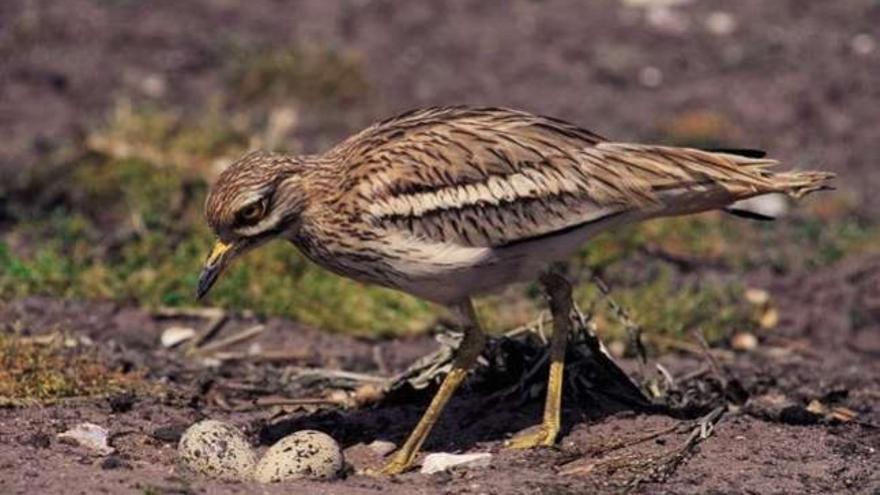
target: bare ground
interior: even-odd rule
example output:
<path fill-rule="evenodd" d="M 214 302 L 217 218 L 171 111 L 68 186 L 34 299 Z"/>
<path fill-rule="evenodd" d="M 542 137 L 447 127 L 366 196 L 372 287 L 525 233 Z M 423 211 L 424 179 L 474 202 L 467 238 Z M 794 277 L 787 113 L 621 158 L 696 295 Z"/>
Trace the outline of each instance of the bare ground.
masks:
<path fill-rule="evenodd" d="M 73 0 L 66 2 L 11 0 L 0 5 L 0 135 L 0 173 L 6 185 L 57 160 L 123 96 L 189 110 L 202 107 L 223 83 L 220 68 L 231 46 L 276 46 L 314 42 L 356 52 L 373 87 L 369 105 L 320 110 L 336 118 L 305 116 L 295 138 L 315 150 L 373 119 L 411 106 L 442 103 L 503 104 L 560 116 L 620 139 L 669 139 L 660 123 L 685 111 L 709 109 L 732 117 L 733 127 L 724 133 L 734 144 L 767 148 L 791 164 L 836 170 L 844 194 L 853 194 L 860 215 L 876 216 L 880 175 L 872 172 L 878 151 L 876 109 L 879 103 L 880 51 L 858 49 L 857 35 L 877 31 L 880 9 L 876 2 L 739 2 L 732 12 L 738 23 L 733 35 L 714 36 L 703 26 L 714 9 L 734 9 L 724 2 L 700 2 L 687 8 L 688 30 L 679 33 L 674 23 L 651 25 L 616 2 L 323 2 L 207 2 Z M 688 435 L 693 417 L 609 410 L 604 404 L 565 404 L 568 424 L 559 448 L 524 453 L 502 450 L 503 440 L 539 418 L 541 399 L 484 406 L 485 391 L 476 386 L 458 396 L 425 448 L 429 451 L 493 451 L 492 467 L 432 476 L 410 473 L 389 481 L 354 475 L 335 483 L 297 483 L 300 493 L 616 493 L 629 489 L 642 493 L 880 493 L 880 258 L 856 255 L 823 270 L 778 274 L 767 268 L 744 275 L 748 283 L 770 290 L 782 316 L 778 329 L 764 336 L 755 352 L 719 354 L 726 376 L 741 382 L 749 400 L 725 413 L 713 434 L 675 464 L 666 463 Z M 192 319 L 157 319 L 144 309 L 111 303 L 26 298 L 2 302 L 0 320 L 4 331 L 32 335 L 58 330 L 91 337 L 100 359 L 114 366 L 145 370 L 150 381 L 163 384 L 162 391 L 119 398 L 82 398 L 49 405 L 3 408 L 0 418 L 0 493 L 205 493 L 288 492 L 292 487 L 213 483 L 178 472 L 173 445 L 183 427 L 203 417 L 226 419 L 242 427 L 261 449 L 285 432 L 306 427 L 323 429 L 344 443 L 350 462 L 358 468 L 378 463 L 361 444 L 380 438 L 400 443 L 424 407 L 426 394 L 355 409 L 292 409 L 278 418 L 271 407 L 232 412 L 217 402 L 221 382 L 261 379 L 261 388 L 277 393 L 282 387 L 282 364 L 227 364 L 212 372 L 156 344 L 162 329 L 173 323 L 196 325 Z M 265 348 L 291 349 L 291 364 L 385 374 L 401 369 L 437 345 L 428 337 L 376 342 L 327 335 L 285 320 L 270 319 L 260 339 Z M 58 441 L 55 434 L 85 420 L 109 427 L 117 454 L 109 459 Z M 701 354 L 672 353 L 657 359 L 679 378 L 707 366 Z M 855 420 L 840 421 L 811 414 L 805 407 L 813 400 L 855 412 Z M 689 381 L 697 394 L 712 395 L 714 383 L 705 373 Z M 663 74 L 659 87 L 639 81 L 648 65 Z M 222 331 L 230 333 L 254 323 L 253 317 L 236 316 Z M 308 387 L 284 391 L 287 397 L 308 397 L 316 392 Z M 142 81 L 155 74 L 164 84 L 144 87 Z"/>
<path fill-rule="evenodd" d="M 300 493 L 566 493 L 617 493 L 630 490 L 636 493 L 873 493 L 880 488 L 878 475 L 880 371 L 876 334 L 862 336 L 863 329 L 844 328 L 820 316 L 821 311 L 869 312 L 877 319 L 880 290 L 880 259 L 857 262 L 858 268 L 836 269 L 791 283 L 779 305 L 783 315 L 804 315 L 787 319 L 752 352 L 715 351 L 725 378 L 741 383 L 746 401 L 730 408 L 710 436 L 691 450 L 681 450 L 699 414 L 647 413 L 592 403 L 565 403 L 566 426 L 559 447 L 523 453 L 503 449 L 503 440 L 538 421 L 542 398 L 527 396 L 486 404 L 487 383 L 478 381 L 456 398 L 427 444 L 426 451 L 493 452 L 492 466 L 430 476 L 413 472 L 385 481 L 351 473 L 344 481 L 294 484 Z M 322 396 L 320 389 L 307 386 L 291 389 L 282 377 L 286 365 L 323 367 L 377 374 L 400 371 L 416 358 L 438 347 L 429 336 L 378 343 L 325 334 L 278 319 L 265 320 L 267 330 L 256 340 L 265 348 L 290 350 L 287 363 L 225 364 L 213 372 L 157 344 L 162 329 L 174 324 L 194 325 L 195 320 L 158 318 L 142 310 L 123 306 L 32 298 L 8 303 L 0 309 L 0 319 L 24 334 L 51 329 L 91 337 L 103 358 L 118 366 L 147 370 L 149 380 L 164 384 L 162 391 L 125 397 L 69 399 L 54 405 L 0 409 L 2 487 L 5 493 L 60 492 L 75 486 L 78 493 L 138 491 L 236 493 L 255 489 L 245 484 L 220 484 L 182 473 L 176 466 L 175 441 L 186 426 L 203 417 L 225 419 L 243 427 L 255 445 L 264 448 L 287 433 L 308 427 L 328 432 L 342 443 L 352 470 L 378 466 L 382 459 L 364 445 L 381 438 L 400 444 L 426 404 L 428 393 L 414 393 L 353 409 L 290 407 L 283 412 L 268 406 L 232 410 L 252 398 L 287 389 L 286 398 Z M 109 427 L 117 453 L 109 459 L 58 441 L 56 434 L 84 420 Z M 686 376 L 708 364 L 700 354 L 669 354 L 658 359 L 675 377 Z M 719 403 L 717 377 L 708 372 L 688 379 L 682 389 Z M 854 412 L 856 417 L 836 419 L 811 412 L 806 406 L 815 399 L 828 408 Z M 254 324 L 254 318 L 235 317 L 221 330 L 225 336 Z M 269 494 L 289 490 L 289 484 L 259 488 Z M 250 385 L 244 396 L 228 383 Z M 623 364 L 637 374 L 635 362 Z M 247 350 L 250 342 L 231 349 Z M 671 461 L 680 452 L 681 462 Z"/>

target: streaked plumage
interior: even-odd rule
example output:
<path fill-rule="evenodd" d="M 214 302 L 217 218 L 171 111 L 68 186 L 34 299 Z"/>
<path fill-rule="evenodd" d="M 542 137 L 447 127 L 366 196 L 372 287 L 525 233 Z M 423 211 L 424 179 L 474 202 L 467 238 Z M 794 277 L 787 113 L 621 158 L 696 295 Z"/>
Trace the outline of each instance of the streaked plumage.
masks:
<path fill-rule="evenodd" d="M 445 305 L 520 280 L 533 279 L 547 263 L 566 258 L 596 232 L 619 223 L 719 208 L 741 199 L 773 191 L 798 196 L 819 188 L 830 174 L 809 172 L 770 173 L 774 160 L 682 148 L 610 142 L 593 133 L 558 120 L 506 109 L 453 107 L 418 110 L 373 125 L 320 156 L 293 157 L 261 152 L 251 153 L 222 173 L 207 202 L 207 219 L 222 237 L 231 235 L 239 206 L 271 190 L 271 229 L 293 241 L 313 260 L 337 273 L 366 282 L 390 286 Z M 245 237 L 258 234 L 265 225 L 259 224 L 238 230 Z"/>
<path fill-rule="evenodd" d="M 289 239 L 316 263 L 347 277 L 394 288 L 449 306 L 463 307 L 470 326 L 478 328 L 466 303 L 471 297 L 513 282 L 536 279 L 552 262 L 566 259 L 596 233 L 615 225 L 664 216 L 679 215 L 727 207 L 735 201 L 767 193 L 783 193 L 796 197 L 824 188 L 832 174 L 821 172 L 772 172 L 768 169 L 778 162 L 749 153 L 703 151 L 698 149 L 613 142 L 564 121 L 507 109 L 452 107 L 417 110 L 375 124 L 319 156 L 292 156 L 262 152 L 250 153 L 225 170 L 212 188 L 206 204 L 207 219 L 221 240 L 203 272 L 199 293 L 206 293 L 229 258 L 275 236 Z M 426 432 L 420 429 L 407 444 L 408 454 L 399 460 L 398 467 L 408 464 Z M 470 357 L 461 364 L 464 370 L 471 365 Z"/>

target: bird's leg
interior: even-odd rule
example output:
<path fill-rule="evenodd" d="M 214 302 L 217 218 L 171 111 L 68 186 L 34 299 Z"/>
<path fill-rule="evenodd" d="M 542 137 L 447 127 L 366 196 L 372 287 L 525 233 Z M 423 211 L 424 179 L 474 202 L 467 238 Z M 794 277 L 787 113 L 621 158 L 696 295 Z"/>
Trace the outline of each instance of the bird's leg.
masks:
<path fill-rule="evenodd" d="M 556 270 L 551 270 L 541 276 L 541 282 L 549 298 L 549 304 L 553 318 L 553 332 L 550 344 L 550 366 L 543 422 L 537 431 L 515 437 L 508 442 L 508 447 L 518 449 L 525 449 L 540 446 L 552 446 L 559 432 L 561 424 L 561 402 L 563 383 L 563 372 L 567 341 L 572 329 L 572 312 L 573 308 L 572 287 L 565 277 Z"/>
<path fill-rule="evenodd" d="M 462 319 L 464 337 L 456 353 L 452 368 L 445 378 L 426 411 L 402 447 L 397 451 L 392 459 L 380 472 L 389 475 L 402 473 L 410 467 L 421 447 L 440 415 L 444 407 L 477 361 L 486 342 L 486 337 L 479 324 L 471 300 L 467 299 L 453 308 Z"/>

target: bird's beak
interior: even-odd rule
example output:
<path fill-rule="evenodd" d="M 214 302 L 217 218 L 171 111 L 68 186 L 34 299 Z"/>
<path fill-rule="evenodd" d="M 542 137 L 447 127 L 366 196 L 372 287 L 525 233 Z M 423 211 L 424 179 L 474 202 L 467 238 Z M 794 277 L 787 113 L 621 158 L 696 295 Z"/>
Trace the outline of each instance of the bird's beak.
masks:
<path fill-rule="evenodd" d="M 196 294 L 198 299 L 202 299 L 209 291 L 225 268 L 238 251 L 234 243 L 225 243 L 219 240 L 215 244 L 203 267 L 200 275 Z"/>

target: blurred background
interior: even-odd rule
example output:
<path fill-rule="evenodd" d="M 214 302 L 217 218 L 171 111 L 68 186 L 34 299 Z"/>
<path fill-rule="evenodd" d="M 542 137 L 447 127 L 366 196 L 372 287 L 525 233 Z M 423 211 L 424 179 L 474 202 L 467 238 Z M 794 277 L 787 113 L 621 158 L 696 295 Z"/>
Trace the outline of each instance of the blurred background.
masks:
<path fill-rule="evenodd" d="M 784 218 L 767 225 L 714 214 L 653 222 L 607 234 L 584 248 L 575 268 L 597 267 L 648 333 L 648 345 L 665 349 L 683 332 L 698 329 L 715 342 L 784 325 L 798 332 L 875 329 L 880 318 L 878 157 L 880 153 L 880 4 L 876 0 L 814 1 L 789 0 L 724 2 L 703 0 L 407 1 L 152 0 L 3 0 L 0 7 L 0 294 L 5 300 L 41 296 L 114 301 L 147 307 L 196 305 L 192 292 L 212 238 L 201 216 L 206 188 L 216 174 L 248 149 L 267 148 L 297 153 L 317 153 L 372 122 L 414 107 L 451 104 L 502 105 L 560 117 L 617 140 L 765 149 L 787 166 L 837 171 L 839 191 L 813 196 L 796 207 L 774 200 L 771 204 Z M 386 336 L 430 331 L 438 319 L 437 308 L 397 293 L 342 280 L 313 266 L 288 245 L 277 243 L 250 254 L 223 278 L 207 304 L 287 317 L 324 330 L 367 336 Z M 535 287 L 518 287 L 480 301 L 480 314 L 495 331 L 532 320 L 542 305 Z M 622 335 L 618 323 L 600 311 L 600 328 L 612 341 Z M 589 308 L 597 293 L 585 276 L 577 291 L 581 303 Z"/>

